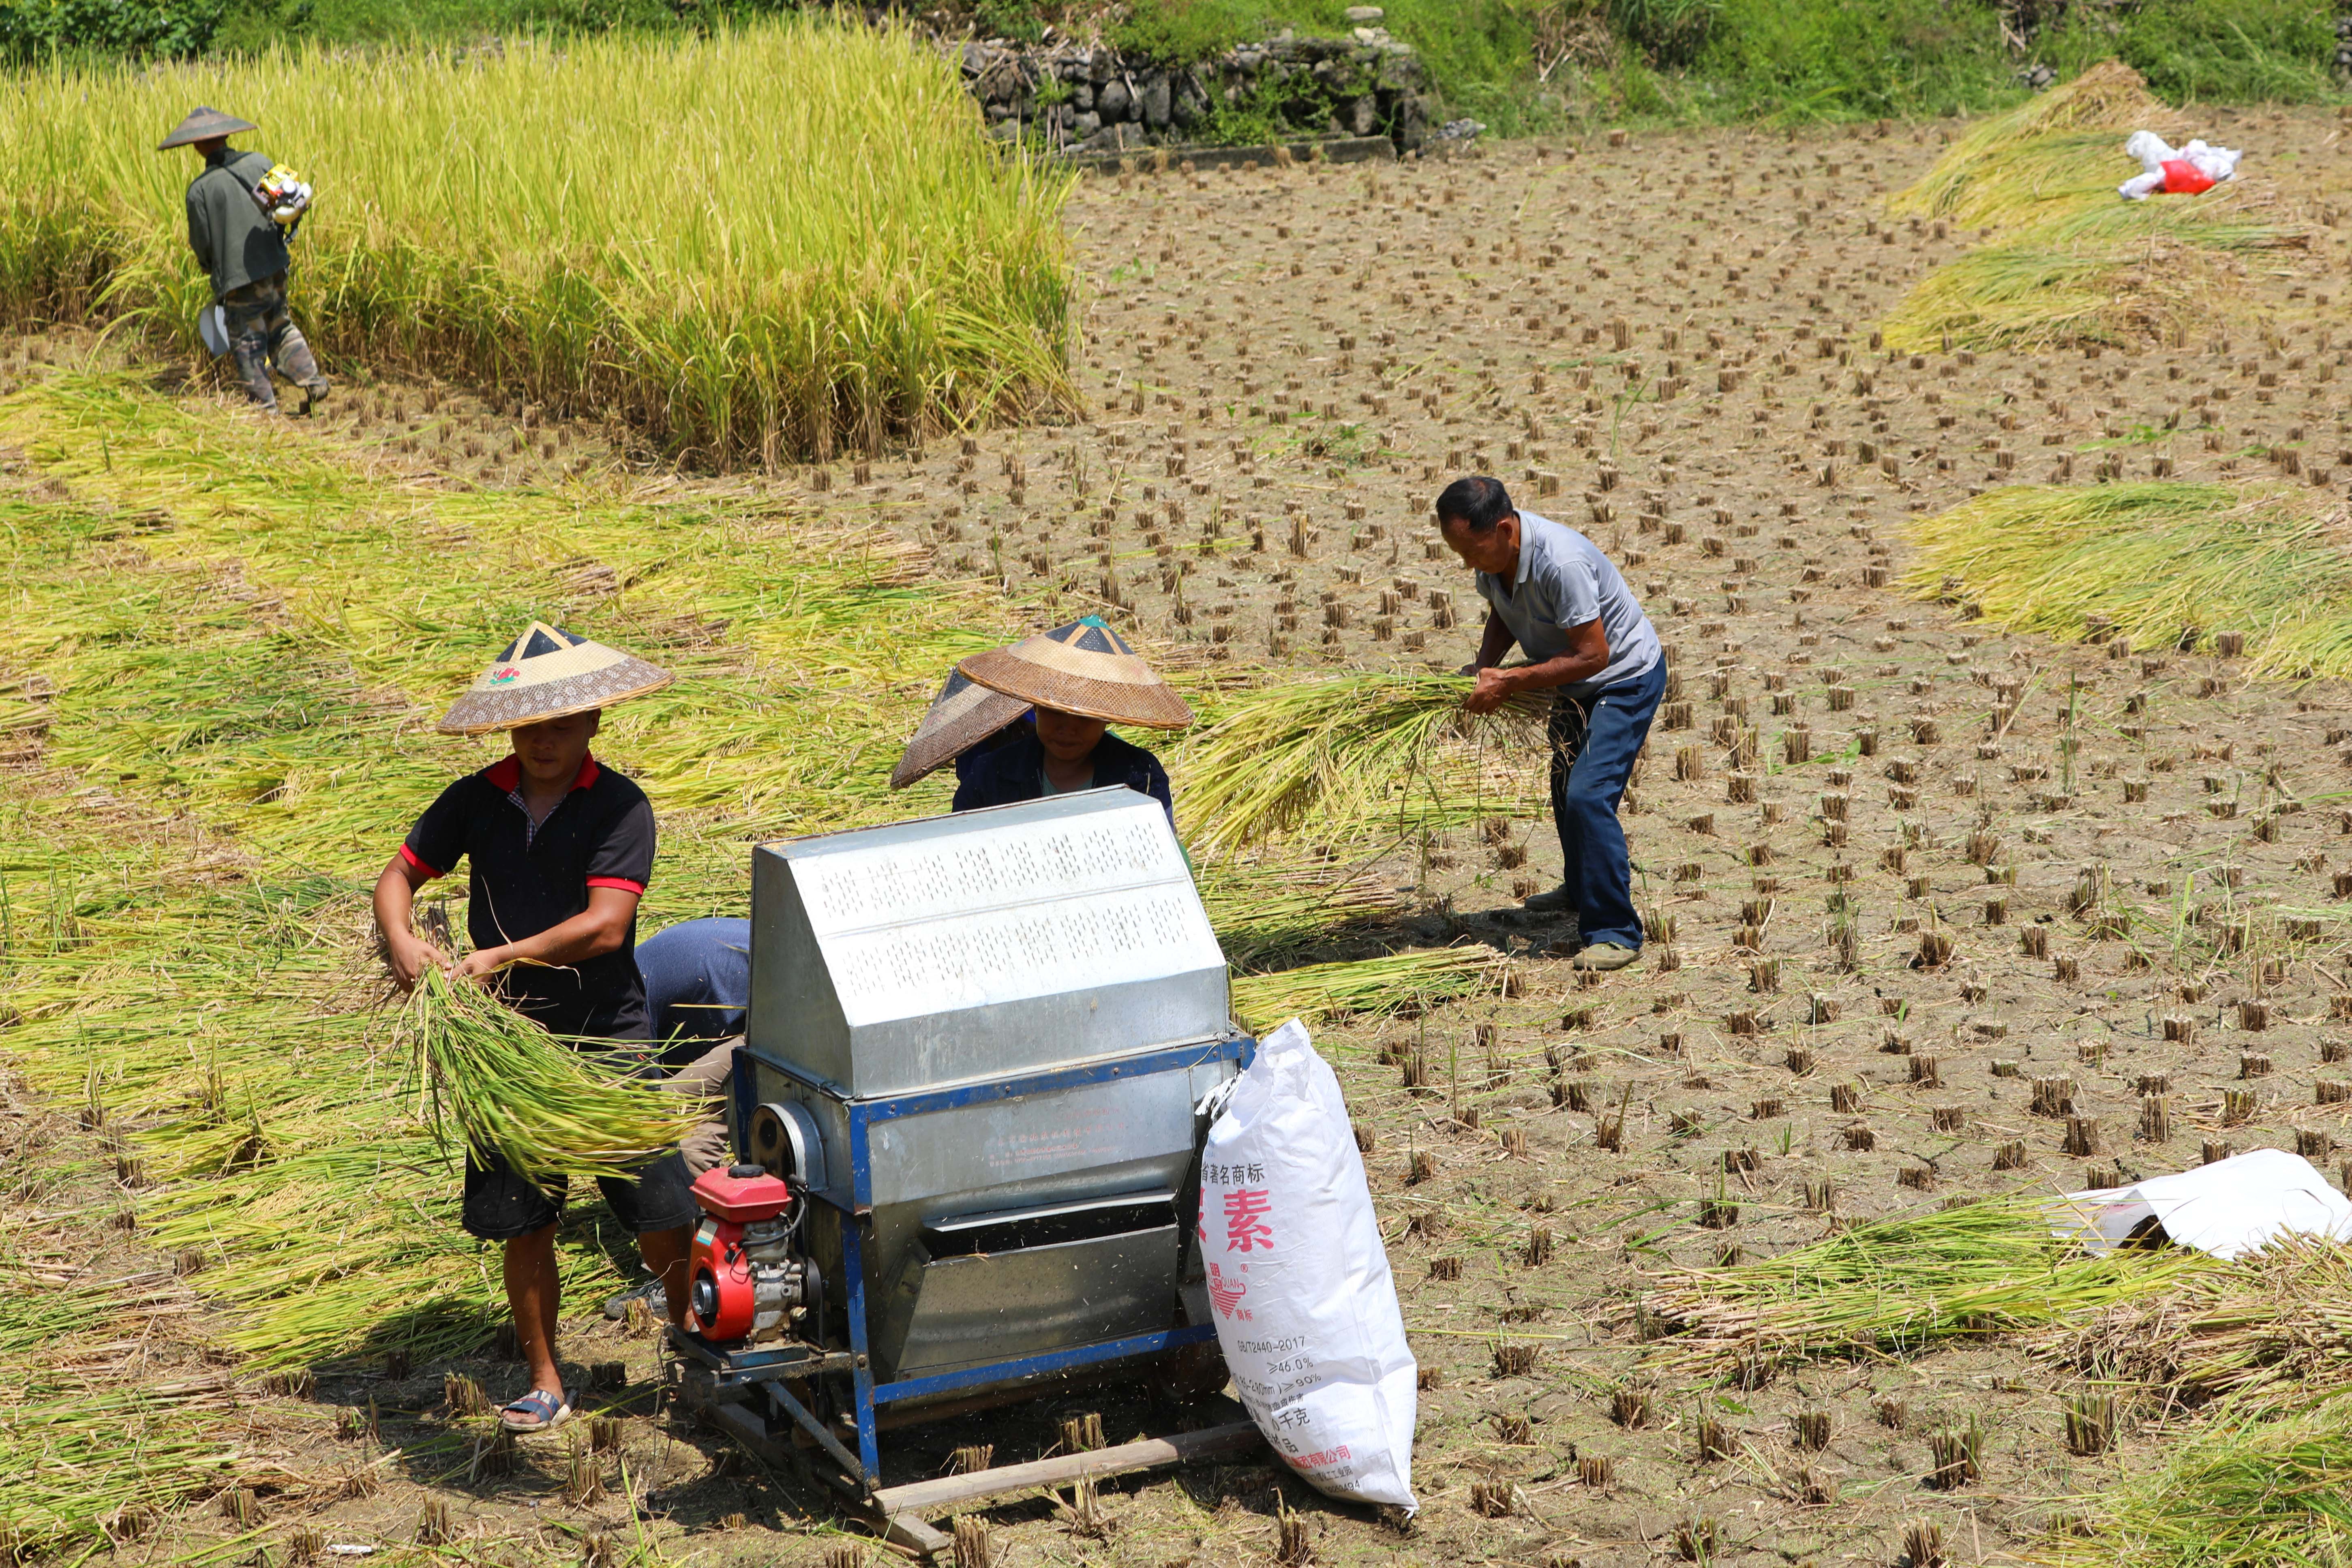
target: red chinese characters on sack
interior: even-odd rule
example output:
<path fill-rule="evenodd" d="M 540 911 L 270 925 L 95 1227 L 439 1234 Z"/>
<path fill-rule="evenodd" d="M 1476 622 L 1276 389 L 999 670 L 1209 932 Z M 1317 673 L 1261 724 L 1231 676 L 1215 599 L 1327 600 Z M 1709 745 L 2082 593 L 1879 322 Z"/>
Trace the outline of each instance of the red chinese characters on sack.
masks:
<path fill-rule="evenodd" d="M 1223 1215 L 1226 1226 L 1225 1241 L 1228 1250 L 1246 1253 L 1255 1250 L 1272 1250 L 1274 1233 L 1263 1217 L 1271 1208 L 1269 1192 L 1265 1189 L 1240 1188 L 1226 1194 L 1223 1198 Z"/>

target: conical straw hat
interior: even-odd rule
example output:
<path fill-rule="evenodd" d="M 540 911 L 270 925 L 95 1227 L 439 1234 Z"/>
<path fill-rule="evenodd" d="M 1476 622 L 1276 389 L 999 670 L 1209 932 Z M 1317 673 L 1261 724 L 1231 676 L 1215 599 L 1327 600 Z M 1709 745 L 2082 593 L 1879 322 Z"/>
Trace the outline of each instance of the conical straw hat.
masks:
<path fill-rule="evenodd" d="M 929 707 L 888 780 L 893 789 L 906 788 L 1019 719 L 1030 705 L 1024 700 L 992 690 L 954 670 Z"/>
<path fill-rule="evenodd" d="M 190 112 L 158 146 L 159 152 L 213 139 L 258 130 L 255 124 L 205 106 L 199 106 Z"/>
<path fill-rule="evenodd" d="M 1117 634 L 1092 616 L 1003 648 L 968 657 L 957 665 L 958 671 L 981 684 L 1030 704 L 1116 722 L 1165 729 L 1180 729 L 1193 721 L 1191 709 Z"/>
<path fill-rule="evenodd" d="M 675 678 L 670 672 L 608 647 L 535 620 L 483 673 L 438 723 L 443 733 L 474 735 L 597 709 L 667 686 Z"/>

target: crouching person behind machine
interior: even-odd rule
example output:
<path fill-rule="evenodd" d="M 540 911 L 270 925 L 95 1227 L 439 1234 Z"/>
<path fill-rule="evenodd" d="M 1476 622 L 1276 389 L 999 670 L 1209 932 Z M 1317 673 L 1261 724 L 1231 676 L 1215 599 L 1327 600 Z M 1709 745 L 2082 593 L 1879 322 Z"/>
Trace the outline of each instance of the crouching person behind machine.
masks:
<path fill-rule="evenodd" d="M 970 680 L 1034 707 L 1034 726 L 1013 731 L 1010 739 L 973 759 L 953 795 L 953 810 L 1007 805 L 1064 793 L 1123 785 L 1152 797 L 1172 815 L 1172 796 L 1165 770 L 1153 753 L 1106 731 L 1110 721 L 1171 730 L 1188 725 L 1193 717 L 1187 704 L 1102 621 L 1090 617 L 1023 642 L 964 658 L 956 668 Z"/>
<path fill-rule="evenodd" d="M 559 1036 L 617 1042 L 615 1073 L 635 1065 L 651 1040 L 645 990 L 634 953 L 635 910 L 651 875 L 655 851 L 654 815 L 641 788 L 590 754 L 603 705 L 668 685 L 667 672 L 582 637 L 535 622 L 452 709 L 438 728 L 449 734 L 512 731 L 512 754 L 449 785 L 421 818 L 378 879 L 373 904 L 394 977 L 405 989 L 432 963 L 486 985 L 509 1005 Z M 563 1199 L 495 1156 L 468 1150 L 461 1222 L 470 1236 L 504 1244 L 504 1283 L 531 1388 L 500 1413 L 508 1428 L 529 1433 L 559 1425 L 572 1410 L 554 1358 L 561 1289 L 553 1236 Z M 684 1319 L 685 1264 L 697 1211 L 684 1159 L 674 1151 L 655 1160 L 634 1181 L 599 1180 L 614 1215 L 636 1236 L 646 1264 L 663 1281 L 671 1321 Z M 475 951 L 454 963 L 411 930 L 415 891 L 468 860 L 468 929 Z"/>

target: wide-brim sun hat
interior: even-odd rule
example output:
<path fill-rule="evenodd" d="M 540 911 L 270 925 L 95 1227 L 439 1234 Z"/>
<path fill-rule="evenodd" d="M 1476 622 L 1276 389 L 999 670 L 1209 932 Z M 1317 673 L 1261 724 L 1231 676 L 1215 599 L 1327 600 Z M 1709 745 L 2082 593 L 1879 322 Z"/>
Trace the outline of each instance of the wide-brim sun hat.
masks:
<path fill-rule="evenodd" d="M 157 145 L 160 152 L 210 140 L 258 130 L 257 125 L 206 106 L 197 106 Z"/>
<path fill-rule="evenodd" d="M 1098 619 L 1092 616 L 1009 647 L 970 656 L 958 663 L 956 670 L 978 683 L 1029 704 L 1118 723 L 1172 730 L 1188 726 L 1194 719 L 1189 706 L 1118 635 Z"/>
<path fill-rule="evenodd" d="M 437 729 L 446 734 L 477 735 L 591 710 L 665 688 L 676 679 L 671 672 L 592 640 L 535 620 L 481 675 L 439 722 Z"/>
<path fill-rule="evenodd" d="M 892 789 L 905 789 L 1020 718 L 1031 705 L 1022 700 L 993 690 L 954 670 L 935 698 L 889 777 Z"/>

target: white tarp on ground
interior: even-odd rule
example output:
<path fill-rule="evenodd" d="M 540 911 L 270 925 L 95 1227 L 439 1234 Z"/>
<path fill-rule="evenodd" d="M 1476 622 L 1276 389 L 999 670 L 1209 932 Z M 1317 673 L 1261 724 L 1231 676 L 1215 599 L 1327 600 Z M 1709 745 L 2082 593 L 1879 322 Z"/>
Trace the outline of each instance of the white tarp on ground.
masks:
<path fill-rule="evenodd" d="M 2105 1251 L 2122 1243 L 2152 1218 L 2172 1243 L 2229 1259 L 2258 1249 L 2283 1237 L 2293 1235 L 2352 1241 L 2352 1205 L 2307 1160 L 2277 1149 L 2262 1149 L 2194 1169 L 2118 1187 L 2068 1194 L 2063 1201 L 2073 1211 L 2060 1233 L 2078 1236 L 2091 1251 Z"/>

